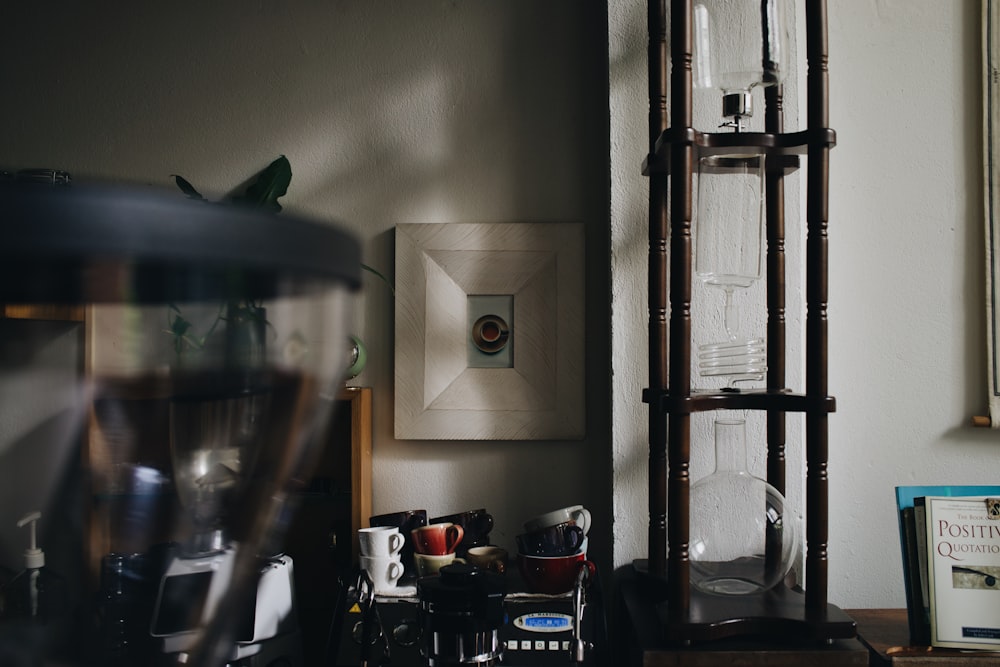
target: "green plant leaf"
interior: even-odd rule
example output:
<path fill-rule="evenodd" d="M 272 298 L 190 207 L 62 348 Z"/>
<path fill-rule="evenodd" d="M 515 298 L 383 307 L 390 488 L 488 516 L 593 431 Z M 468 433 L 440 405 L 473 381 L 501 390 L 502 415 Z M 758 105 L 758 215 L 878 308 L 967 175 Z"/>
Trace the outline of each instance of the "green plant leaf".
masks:
<path fill-rule="evenodd" d="M 196 200 L 204 200 L 205 198 L 184 178 L 178 175 L 172 175 L 177 185 L 182 191 L 185 194 L 190 198 Z"/>
<path fill-rule="evenodd" d="M 277 199 L 286 194 L 292 175 L 290 164 L 286 157 L 282 155 L 271 163 L 259 174 L 257 178 L 248 188 L 245 194 L 235 200 L 273 212 L 278 212 L 282 209 Z"/>
<path fill-rule="evenodd" d="M 376 276 L 382 280 L 388 287 L 393 295 L 395 297 L 395 290 L 393 285 L 386 276 L 374 268 L 366 264 L 362 263 L 361 266 L 362 269 L 368 271 Z"/>

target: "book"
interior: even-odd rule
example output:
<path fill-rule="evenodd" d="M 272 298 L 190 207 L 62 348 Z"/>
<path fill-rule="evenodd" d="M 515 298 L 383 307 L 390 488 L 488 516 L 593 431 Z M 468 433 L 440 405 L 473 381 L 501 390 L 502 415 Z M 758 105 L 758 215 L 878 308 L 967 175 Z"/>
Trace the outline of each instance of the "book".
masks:
<path fill-rule="evenodd" d="M 932 646 L 967 649 L 1000 650 L 1000 494 L 994 497 L 965 497 L 927 496 L 925 500 L 929 610 Z"/>
<path fill-rule="evenodd" d="M 927 646 L 930 642 L 930 631 L 926 600 L 921 583 L 918 557 L 920 552 L 918 546 L 915 507 L 908 507 L 900 510 L 903 534 L 901 544 L 904 562 L 904 580 L 906 587 L 907 615 L 910 646 Z"/>
<path fill-rule="evenodd" d="M 925 520 L 916 521 L 916 514 L 923 511 L 923 498 L 927 496 L 1000 496 L 1000 486 L 984 485 L 904 485 L 895 487 L 898 516 L 903 573 L 905 588 L 908 625 L 911 646 L 929 646 L 931 642 L 929 608 L 929 594 L 927 588 L 926 549 L 917 545 L 925 539 Z"/>

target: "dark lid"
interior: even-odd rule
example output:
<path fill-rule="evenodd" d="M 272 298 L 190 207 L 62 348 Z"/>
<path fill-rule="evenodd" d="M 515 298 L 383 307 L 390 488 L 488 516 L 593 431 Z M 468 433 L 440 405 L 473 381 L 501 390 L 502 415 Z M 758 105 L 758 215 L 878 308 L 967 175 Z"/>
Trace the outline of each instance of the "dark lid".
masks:
<path fill-rule="evenodd" d="M 504 578 L 500 575 L 480 569 L 466 563 L 454 563 L 441 568 L 439 575 L 418 579 L 417 584 L 419 603 L 419 614 L 427 625 L 427 631 L 460 634 L 496 631 L 504 622 L 504 600 L 506 589 Z"/>
<path fill-rule="evenodd" d="M 134 187 L 82 185 L 51 187 L 28 182 L 0 182 L 0 302 L 82 303 L 87 302 L 155 302 L 304 293 L 336 282 L 354 290 L 360 286 L 360 248 L 356 239 L 335 227 L 286 214 L 278 215 L 243 205 L 199 202 L 175 193 Z"/>
<path fill-rule="evenodd" d="M 441 568 L 439 576 L 426 577 L 418 580 L 418 596 L 421 600 L 437 604 L 450 609 L 472 609 L 486 600 L 502 600 L 506 593 L 506 585 L 503 576 L 476 567 L 466 563 L 456 562 Z"/>

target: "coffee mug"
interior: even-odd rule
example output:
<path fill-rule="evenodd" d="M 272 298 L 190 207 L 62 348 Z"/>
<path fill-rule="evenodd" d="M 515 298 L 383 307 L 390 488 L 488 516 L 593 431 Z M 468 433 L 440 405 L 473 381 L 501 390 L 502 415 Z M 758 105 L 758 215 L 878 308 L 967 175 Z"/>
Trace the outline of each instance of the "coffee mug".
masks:
<path fill-rule="evenodd" d="M 593 577 L 596 572 L 596 566 L 590 561 L 586 560 L 582 552 L 570 555 L 553 557 L 532 556 L 523 554 L 518 555 L 519 568 L 529 593 L 559 594 L 571 591 L 574 587 L 582 568 L 588 568 L 588 577 Z"/>
<path fill-rule="evenodd" d="M 468 563 L 481 569 L 488 570 L 501 574 L 505 573 L 508 553 L 503 547 L 489 545 L 468 548 L 465 558 Z"/>
<path fill-rule="evenodd" d="M 515 536 L 520 553 L 529 555 L 546 556 L 563 556 L 572 554 L 580 550 L 581 544 L 585 538 L 582 528 L 571 522 L 566 522 Z"/>
<path fill-rule="evenodd" d="M 397 557 L 374 557 L 360 556 L 359 561 L 361 569 L 368 573 L 375 591 L 383 591 L 394 588 L 404 572 L 403 565 Z"/>
<path fill-rule="evenodd" d="M 425 554 L 417 552 L 414 557 L 417 573 L 419 577 L 431 576 L 439 574 L 440 569 L 453 563 L 466 563 L 464 559 L 456 557 L 456 553 L 449 553 L 441 555 Z"/>
<path fill-rule="evenodd" d="M 363 528 L 358 530 L 359 543 L 361 556 L 374 557 L 393 557 L 400 553 L 405 541 L 403 536 L 397 527 L 383 526 Z"/>
<path fill-rule="evenodd" d="M 377 515 L 369 517 L 369 525 L 373 527 L 384 526 L 397 527 L 404 536 L 408 536 L 412 529 L 422 526 L 427 525 L 427 514 L 426 510 L 420 509 L 413 509 Z"/>
<path fill-rule="evenodd" d="M 551 526 L 571 521 L 580 527 L 586 536 L 591 526 L 591 514 L 583 505 L 575 505 L 562 508 L 533 517 L 524 523 L 525 532 L 530 532 Z"/>
<path fill-rule="evenodd" d="M 463 527 L 450 523 L 439 523 L 420 527 L 411 531 L 414 549 L 416 553 L 431 555 L 443 555 L 455 552 L 457 544 L 462 540 L 464 533 Z"/>
<path fill-rule="evenodd" d="M 471 547 L 484 546 L 489 545 L 489 534 L 494 526 L 494 517 L 483 508 L 479 508 L 429 519 L 429 524 L 446 523 L 451 523 L 461 526 L 464 531 L 464 537 L 456 547 L 456 551 L 461 554 Z"/>

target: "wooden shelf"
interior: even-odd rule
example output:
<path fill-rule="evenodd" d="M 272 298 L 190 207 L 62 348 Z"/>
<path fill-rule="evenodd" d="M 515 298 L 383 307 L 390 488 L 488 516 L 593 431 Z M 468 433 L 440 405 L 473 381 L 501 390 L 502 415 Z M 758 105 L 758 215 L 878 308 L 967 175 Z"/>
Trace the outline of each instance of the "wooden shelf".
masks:
<path fill-rule="evenodd" d="M 996 667 L 1000 662 L 1000 652 L 963 650 L 910 645 L 906 609 L 902 608 L 887 609 L 853 609 L 846 612 L 856 620 L 860 639 L 871 652 L 871 667 Z"/>
<path fill-rule="evenodd" d="M 35 304 L 3 304 L 2 309 L 2 317 L 9 319 L 36 320 L 61 321 L 84 322 L 85 307 L 80 305 L 69 306 L 65 305 Z"/>

